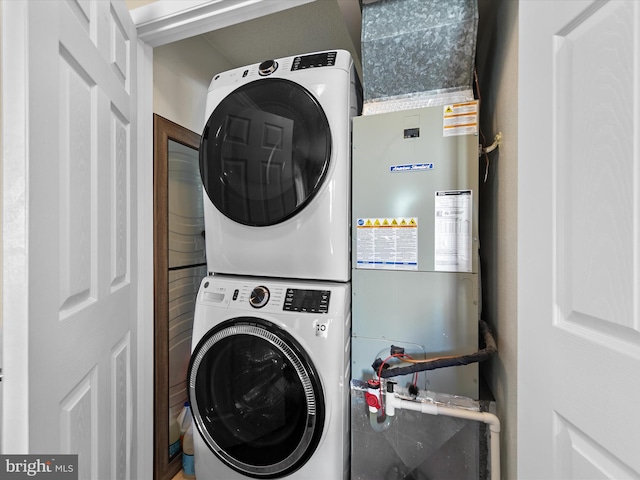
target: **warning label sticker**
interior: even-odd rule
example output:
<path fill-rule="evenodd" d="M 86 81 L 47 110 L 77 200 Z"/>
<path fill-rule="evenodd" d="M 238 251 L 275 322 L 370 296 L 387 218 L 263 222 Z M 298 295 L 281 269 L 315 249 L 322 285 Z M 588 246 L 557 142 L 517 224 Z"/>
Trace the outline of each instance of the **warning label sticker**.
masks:
<path fill-rule="evenodd" d="M 357 237 L 356 268 L 369 269 L 418 270 L 418 217 L 403 217 L 391 218 L 379 217 L 377 218 L 358 218 L 356 223 Z"/>
<path fill-rule="evenodd" d="M 478 101 L 471 101 L 469 102 L 446 105 L 443 108 L 443 137 L 462 135 L 478 135 Z"/>

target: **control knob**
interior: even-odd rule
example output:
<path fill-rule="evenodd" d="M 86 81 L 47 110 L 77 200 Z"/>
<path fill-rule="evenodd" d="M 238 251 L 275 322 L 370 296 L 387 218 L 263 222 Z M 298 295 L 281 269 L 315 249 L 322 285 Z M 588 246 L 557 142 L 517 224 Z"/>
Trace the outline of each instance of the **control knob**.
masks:
<path fill-rule="evenodd" d="M 278 67 L 277 61 L 273 60 L 267 60 L 265 61 L 264 61 L 259 65 L 258 70 L 259 75 L 263 76 L 267 76 L 275 72 Z"/>
<path fill-rule="evenodd" d="M 265 306 L 268 302 L 270 297 L 270 293 L 266 286 L 256 286 L 252 291 L 250 295 L 249 302 L 252 307 L 257 308 L 261 308 Z"/>

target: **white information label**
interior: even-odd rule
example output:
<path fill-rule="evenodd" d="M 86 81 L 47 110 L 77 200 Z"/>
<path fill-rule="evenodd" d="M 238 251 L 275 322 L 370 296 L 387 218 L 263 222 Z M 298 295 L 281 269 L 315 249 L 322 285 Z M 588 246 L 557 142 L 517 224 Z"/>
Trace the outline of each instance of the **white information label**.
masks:
<path fill-rule="evenodd" d="M 357 239 L 356 268 L 369 269 L 418 270 L 418 217 L 386 218 L 357 218 Z"/>
<path fill-rule="evenodd" d="M 459 272 L 472 272 L 472 258 L 471 254 L 472 240 L 472 190 L 453 190 L 451 191 L 435 191 L 435 214 L 434 231 L 435 235 L 434 242 L 435 247 L 434 256 L 434 267 L 435 271 Z"/>
<path fill-rule="evenodd" d="M 443 137 L 462 135 L 478 135 L 478 101 L 472 101 L 463 103 L 446 105 L 443 108 Z"/>

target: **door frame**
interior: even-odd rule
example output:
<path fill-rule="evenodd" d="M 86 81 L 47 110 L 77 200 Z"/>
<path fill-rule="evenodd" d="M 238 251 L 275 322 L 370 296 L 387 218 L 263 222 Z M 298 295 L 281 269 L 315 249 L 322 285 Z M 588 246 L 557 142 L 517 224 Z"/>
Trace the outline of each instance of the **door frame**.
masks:
<path fill-rule="evenodd" d="M 169 223 L 169 140 L 193 149 L 197 153 L 199 149 L 200 135 L 161 116 L 154 113 L 154 261 L 154 339 L 154 398 L 153 407 L 155 419 L 154 424 L 154 479 L 172 479 L 182 467 L 180 455 L 176 455 L 173 459 L 168 457 L 169 433 L 167 418 L 169 411 L 169 392 L 170 388 L 168 372 L 170 367 L 169 334 L 169 243 L 168 239 Z"/>
<path fill-rule="evenodd" d="M 1 363 L 5 377 L 0 391 L 2 395 L 0 417 L 0 451 L 7 454 L 27 452 L 29 443 L 28 432 L 28 404 L 24 400 L 29 395 L 28 374 L 29 349 L 28 298 L 26 292 L 28 285 L 28 197 L 27 172 L 28 136 L 26 130 L 28 119 L 27 96 L 27 74 L 26 69 L 28 48 L 26 35 L 27 11 L 26 2 L 4 2 L 0 7 L 2 11 L 2 94 L 2 188 L 2 324 L 2 346 L 11 343 L 20 354 L 8 358 L 3 356 Z M 7 183 L 7 177 L 25 180 L 20 182 Z M 5 432 L 13 432 L 11 438 L 5 438 Z M 13 92 L 10 96 L 3 95 L 5 91 Z M 11 69 L 12 75 L 3 74 Z M 12 122 L 5 122 L 5 118 L 11 118 Z M 11 258 L 10 266 L 7 258 L 10 254 Z M 11 376 L 6 376 L 8 370 Z"/>

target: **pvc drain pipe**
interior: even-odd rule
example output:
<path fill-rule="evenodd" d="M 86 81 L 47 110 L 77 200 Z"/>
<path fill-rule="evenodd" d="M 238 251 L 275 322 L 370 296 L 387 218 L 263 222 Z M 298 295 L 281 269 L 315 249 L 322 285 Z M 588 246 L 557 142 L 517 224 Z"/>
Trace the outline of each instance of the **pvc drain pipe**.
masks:
<path fill-rule="evenodd" d="M 469 410 L 458 407 L 443 406 L 430 403 L 404 400 L 396 396 L 393 383 L 388 382 L 384 398 L 385 415 L 383 421 L 379 422 L 378 416 L 379 404 L 376 405 L 373 396 L 377 396 L 377 392 L 370 388 L 367 397 L 370 415 L 370 424 L 375 431 L 380 432 L 387 430 L 390 426 L 396 410 L 405 409 L 431 415 L 440 415 L 481 422 L 489 425 L 490 435 L 490 458 L 491 480 L 500 480 L 500 419 L 492 413 Z"/>

